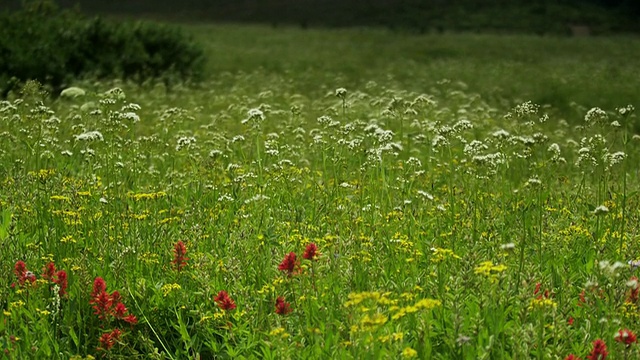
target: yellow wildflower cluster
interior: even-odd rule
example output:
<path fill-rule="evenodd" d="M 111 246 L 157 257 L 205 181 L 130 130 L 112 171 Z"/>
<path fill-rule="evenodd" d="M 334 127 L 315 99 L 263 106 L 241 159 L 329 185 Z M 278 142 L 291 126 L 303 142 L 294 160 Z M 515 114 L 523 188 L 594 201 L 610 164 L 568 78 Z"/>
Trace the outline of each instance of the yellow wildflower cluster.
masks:
<path fill-rule="evenodd" d="M 138 255 L 138 260 L 143 263 L 148 264 L 158 264 L 159 262 L 159 258 L 158 254 L 150 252 L 145 252 Z"/>
<path fill-rule="evenodd" d="M 461 259 L 461 257 L 455 254 L 451 249 L 440 248 L 436 248 L 438 247 L 430 249 L 432 250 L 432 254 L 431 261 L 437 264 L 449 259 Z"/>
<path fill-rule="evenodd" d="M 394 315 L 392 316 L 392 320 L 396 320 L 401 318 L 408 314 L 415 313 L 421 310 L 428 310 L 432 309 L 441 305 L 441 301 L 433 299 L 422 299 L 415 303 L 415 304 L 404 307 L 391 307 L 390 310 L 392 311 L 396 311 Z"/>
<path fill-rule="evenodd" d="M 179 284 L 175 283 L 171 284 L 166 284 L 161 287 L 162 292 L 164 297 L 168 296 L 171 292 L 176 291 L 181 289 L 181 287 Z"/>
<path fill-rule="evenodd" d="M 367 314 L 360 320 L 359 325 L 353 325 L 350 329 L 352 333 L 359 332 L 372 332 L 376 330 L 380 327 L 384 325 L 388 320 L 387 316 L 381 313 L 376 313 L 372 315 Z"/>
<path fill-rule="evenodd" d="M 66 236 L 62 237 L 60 241 L 62 243 L 76 243 L 76 241 L 71 234 Z"/>
<path fill-rule="evenodd" d="M 406 347 L 402 352 L 402 357 L 407 358 L 413 358 L 418 356 L 418 352 L 410 347 Z"/>
<path fill-rule="evenodd" d="M 629 320 L 629 322 L 635 322 L 640 321 L 640 313 L 638 307 L 635 303 L 630 302 L 626 302 L 620 307 L 620 312 L 625 319 Z"/>
<path fill-rule="evenodd" d="M 368 300 L 372 300 L 379 305 L 396 305 L 398 300 L 391 299 L 388 297 L 392 294 L 389 292 L 380 292 L 375 291 L 371 292 L 349 293 L 348 299 L 343 306 L 348 307 L 356 306 Z"/>
<path fill-rule="evenodd" d="M 378 337 L 378 341 L 382 343 L 386 343 L 391 341 L 394 342 L 403 340 L 404 336 L 404 332 L 396 332 L 389 335 L 383 335 Z"/>
<path fill-rule="evenodd" d="M 491 277 L 492 281 L 497 279 L 498 275 L 506 270 L 506 266 L 502 264 L 498 265 L 494 265 L 491 261 L 485 261 L 475 268 L 475 274 L 482 275 L 486 277 Z"/>
<path fill-rule="evenodd" d="M 153 200 L 165 197 L 167 196 L 167 193 L 163 191 L 158 191 L 160 192 L 148 193 L 133 193 L 131 192 L 127 194 L 129 198 L 133 198 L 135 201 L 146 200 Z"/>
<path fill-rule="evenodd" d="M 61 201 L 70 202 L 70 198 L 68 196 L 58 195 L 53 195 L 49 197 L 51 198 L 49 199 L 56 201 Z"/>
<path fill-rule="evenodd" d="M 557 307 L 557 303 L 551 299 L 549 298 L 543 297 L 539 297 L 541 298 L 535 298 L 530 301 L 530 304 L 528 308 L 529 310 L 542 309 L 553 309 Z"/>
<path fill-rule="evenodd" d="M 28 172 L 28 176 L 32 177 L 36 179 L 41 182 L 44 182 L 50 178 L 55 175 L 55 169 L 42 169 L 38 171 L 32 171 Z"/>
<path fill-rule="evenodd" d="M 275 337 L 280 337 L 284 339 L 289 337 L 290 335 L 290 334 L 286 332 L 286 331 L 283 327 L 279 327 L 270 331 L 269 335 Z"/>

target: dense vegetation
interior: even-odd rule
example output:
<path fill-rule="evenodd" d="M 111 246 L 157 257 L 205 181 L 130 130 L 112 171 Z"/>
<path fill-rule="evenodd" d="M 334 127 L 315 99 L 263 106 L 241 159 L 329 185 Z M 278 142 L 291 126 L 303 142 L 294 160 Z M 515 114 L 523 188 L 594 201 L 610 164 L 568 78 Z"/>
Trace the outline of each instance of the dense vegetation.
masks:
<path fill-rule="evenodd" d="M 60 0 L 61 4 L 68 6 L 80 5 L 83 10 L 93 13 L 138 16 L 152 16 L 178 20 L 225 21 L 257 22 L 271 24 L 293 24 L 303 26 L 380 26 L 418 32 L 441 31 L 458 31 L 551 34 L 571 34 L 571 25 L 584 25 L 590 28 L 591 33 L 598 34 L 618 32 L 639 32 L 640 4 L 634 0 L 539 0 L 535 1 L 515 0 L 304 0 L 287 1 L 277 0 L 188 0 L 176 5 L 175 1 L 161 0 L 115 1 L 101 2 L 89 0 Z"/>
<path fill-rule="evenodd" d="M 76 12 L 58 9 L 54 3 L 46 1 L 30 1 L 18 12 L 0 14 L 0 93 L 4 94 L 28 80 L 34 79 L 51 86 L 58 92 L 67 84 L 82 77 L 135 79 L 141 81 L 152 78 L 178 79 L 183 81 L 194 76 L 202 75 L 203 51 L 177 27 L 146 22 L 115 22 L 98 18 L 87 18 Z"/>
<path fill-rule="evenodd" d="M 638 40 L 631 38 L 549 38 L 532 36 L 454 35 L 405 36 L 381 30 L 310 30 L 201 25 L 188 28 L 208 56 L 205 80 L 198 85 L 114 79 L 78 79 L 53 99 L 34 81 L 0 101 L 0 294 L 0 359 L 75 359 L 291 358 L 554 359 L 632 359 L 640 357 L 636 336 L 640 330 L 640 287 L 636 273 L 640 263 L 640 191 L 637 79 Z"/>

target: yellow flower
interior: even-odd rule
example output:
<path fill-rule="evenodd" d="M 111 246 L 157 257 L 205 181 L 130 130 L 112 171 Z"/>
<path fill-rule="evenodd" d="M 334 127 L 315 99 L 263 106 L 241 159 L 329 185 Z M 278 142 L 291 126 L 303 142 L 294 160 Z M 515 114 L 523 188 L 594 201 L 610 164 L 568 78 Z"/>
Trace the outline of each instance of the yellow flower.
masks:
<path fill-rule="evenodd" d="M 492 281 L 496 280 L 499 274 L 500 273 L 506 271 L 506 266 L 502 264 L 498 265 L 494 265 L 491 261 L 485 261 L 475 268 L 475 274 L 482 275 L 486 277 L 490 277 Z"/>
<path fill-rule="evenodd" d="M 283 327 L 279 327 L 274 329 L 268 334 L 271 336 L 279 336 L 283 338 L 285 338 L 289 337 L 289 335 L 285 330 Z"/>
<path fill-rule="evenodd" d="M 455 254 L 452 250 L 448 249 L 440 248 L 432 248 L 432 261 L 437 264 L 438 263 L 442 262 L 448 259 L 461 259 L 461 257 Z"/>
<path fill-rule="evenodd" d="M 406 347 L 402 352 L 402 356 L 405 358 L 412 358 L 417 357 L 418 354 L 416 350 L 415 350 L 410 347 Z"/>
<path fill-rule="evenodd" d="M 64 201 L 69 202 L 70 200 L 70 198 L 66 196 L 57 195 L 53 195 L 49 198 L 52 200 Z"/>
<path fill-rule="evenodd" d="M 538 309 L 553 308 L 557 308 L 557 304 L 551 299 L 542 297 L 540 298 L 535 298 L 530 301 L 530 304 L 528 308 L 530 310 Z"/>
<path fill-rule="evenodd" d="M 174 283 L 175 284 L 166 284 L 161 287 L 162 292 L 164 297 L 168 296 L 170 293 L 176 290 L 180 290 L 181 288 L 182 287 L 178 284 Z"/>

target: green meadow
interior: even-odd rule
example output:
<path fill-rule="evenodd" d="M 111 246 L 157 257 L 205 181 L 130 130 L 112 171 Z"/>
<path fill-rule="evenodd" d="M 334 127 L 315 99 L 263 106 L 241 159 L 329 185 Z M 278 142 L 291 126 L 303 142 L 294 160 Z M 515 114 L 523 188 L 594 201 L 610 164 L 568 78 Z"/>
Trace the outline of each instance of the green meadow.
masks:
<path fill-rule="evenodd" d="M 207 48 L 207 77 L 200 83 L 179 83 L 82 80 L 53 97 L 34 81 L 0 102 L 0 359 L 397 359 L 634 359 L 640 356 L 635 334 L 640 330 L 638 268 L 640 264 L 639 199 L 640 124 L 637 119 L 640 40 L 634 37 L 572 38 L 474 34 L 411 35 L 372 29 L 329 30 L 227 25 L 189 25 L 185 28 Z"/>

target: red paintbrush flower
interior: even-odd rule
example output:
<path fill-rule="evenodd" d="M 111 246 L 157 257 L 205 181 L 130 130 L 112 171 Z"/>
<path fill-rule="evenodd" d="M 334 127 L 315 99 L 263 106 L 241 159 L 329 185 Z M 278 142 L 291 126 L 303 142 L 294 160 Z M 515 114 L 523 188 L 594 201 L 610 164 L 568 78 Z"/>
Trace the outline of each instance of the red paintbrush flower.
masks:
<path fill-rule="evenodd" d="M 134 325 L 138 323 L 138 320 L 136 316 L 132 314 L 129 314 L 123 318 L 124 321 L 132 325 Z"/>
<path fill-rule="evenodd" d="M 65 270 L 60 270 L 55 273 L 55 277 L 51 279 L 53 282 L 59 286 L 59 294 L 60 296 L 64 296 L 68 293 L 66 292 L 68 285 L 68 278 L 67 274 Z"/>
<path fill-rule="evenodd" d="M 127 314 L 128 310 L 125 305 L 122 302 L 118 302 L 115 307 L 114 314 L 117 319 L 123 319 Z"/>
<path fill-rule="evenodd" d="M 97 296 L 106 291 L 106 283 L 103 278 L 99 277 L 96 277 L 94 281 L 93 288 L 91 294 L 91 299 L 95 299 Z"/>
<path fill-rule="evenodd" d="M 121 334 L 122 334 L 120 330 L 116 328 L 109 333 L 103 333 L 100 338 L 99 341 L 101 345 L 98 349 L 99 350 L 109 351 L 114 345 L 120 338 Z"/>
<path fill-rule="evenodd" d="M 186 247 L 182 241 L 178 241 L 174 246 L 173 253 L 174 251 L 174 258 L 171 263 L 179 272 L 187 265 L 187 260 L 190 260 L 186 256 L 187 251 Z"/>
<path fill-rule="evenodd" d="M 276 313 L 280 315 L 285 315 L 291 312 L 290 303 L 286 302 L 283 297 L 279 296 L 276 300 L 275 306 L 276 310 Z"/>
<path fill-rule="evenodd" d="M 236 304 L 235 303 L 230 297 L 226 291 L 222 290 L 218 294 L 214 299 L 214 300 L 220 308 L 226 311 L 232 310 L 236 308 Z"/>
<path fill-rule="evenodd" d="M 47 280 L 52 280 L 53 282 L 53 278 L 56 272 L 55 264 L 53 262 L 49 262 L 43 269 L 42 279 L 43 278 Z"/>
<path fill-rule="evenodd" d="M 113 305 L 111 296 L 107 292 L 103 292 L 99 294 L 95 299 L 94 297 L 93 304 L 94 314 L 99 316 L 99 318 L 103 320 L 112 314 L 112 305 Z"/>
<path fill-rule="evenodd" d="M 99 339 L 100 344 L 101 346 L 97 349 L 107 351 L 111 349 L 115 343 L 115 340 L 111 337 L 111 333 L 103 333 Z"/>
<path fill-rule="evenodd" d="M 581 360 L 580 358 L 572 354 L 571 354 L 567 356 L 564 360 Z"/>
<path fill-rule="evenodd" d="M 593 348 L 591 352 L 586 358 L 586 359 L 591 360 L 605 360 L 608 355 L 608 353 L 606 345 L 604 341 L 600 339 L 597 339 L 597 340 L 593 342 Z"/>
<path fill-rule="evenodd" d="M 624 330 L 619 330 L 614 339 L 618 342 L 625 344 L 626 348 L 637 342 L 637 338 L 636 336 L 631 330 L 627 329 L 622 329 Z"/>
<path fill-rule="evenodd" d="M 17 261 L 14 267 L 14 272 L 17 278 L 25 277 L 24 276 L 27 270 L 26 265 L 23 260 L 18 260 L 20 261 Z"/>
<path fill-rule="evenodd" d="M 305 251 L 303 255 L 303 258 L 309 260 L 313 260 L 321 254 L 319 253 L 318 252 L 318 248 L 316 244 L 314 243 L 309 243 L 306 247 Z"/>
<path fill-rule="evenodd" d="M 288 275 L 291 276 L 297 268 L 298 264 L 296 260 L 296 254 L 293 252 L 289 252 L 291 253 L 287 254 L 279 265 L 278 268 L 280 271 L 287 272 Z"/>
<path fill-rule="evenodd" d="M 35 283 L 37 277 L 31 271 L 27 270 L 26 264 L 21 260 L 16 262 L 14 268 L 14 272 L 18 280 L 18 284 L 22 287 L 27 281 L 31 284 Z M 11 287 L 15 287 L 15 284 L 12 284 Z"/>
<path fill-rule="evenodd" d="M 111 293 L 111 299 L 112 303 L 117 303 L 121 302 L 122 298 L 120 294 L 117 290 L 116 290 Z"/>

